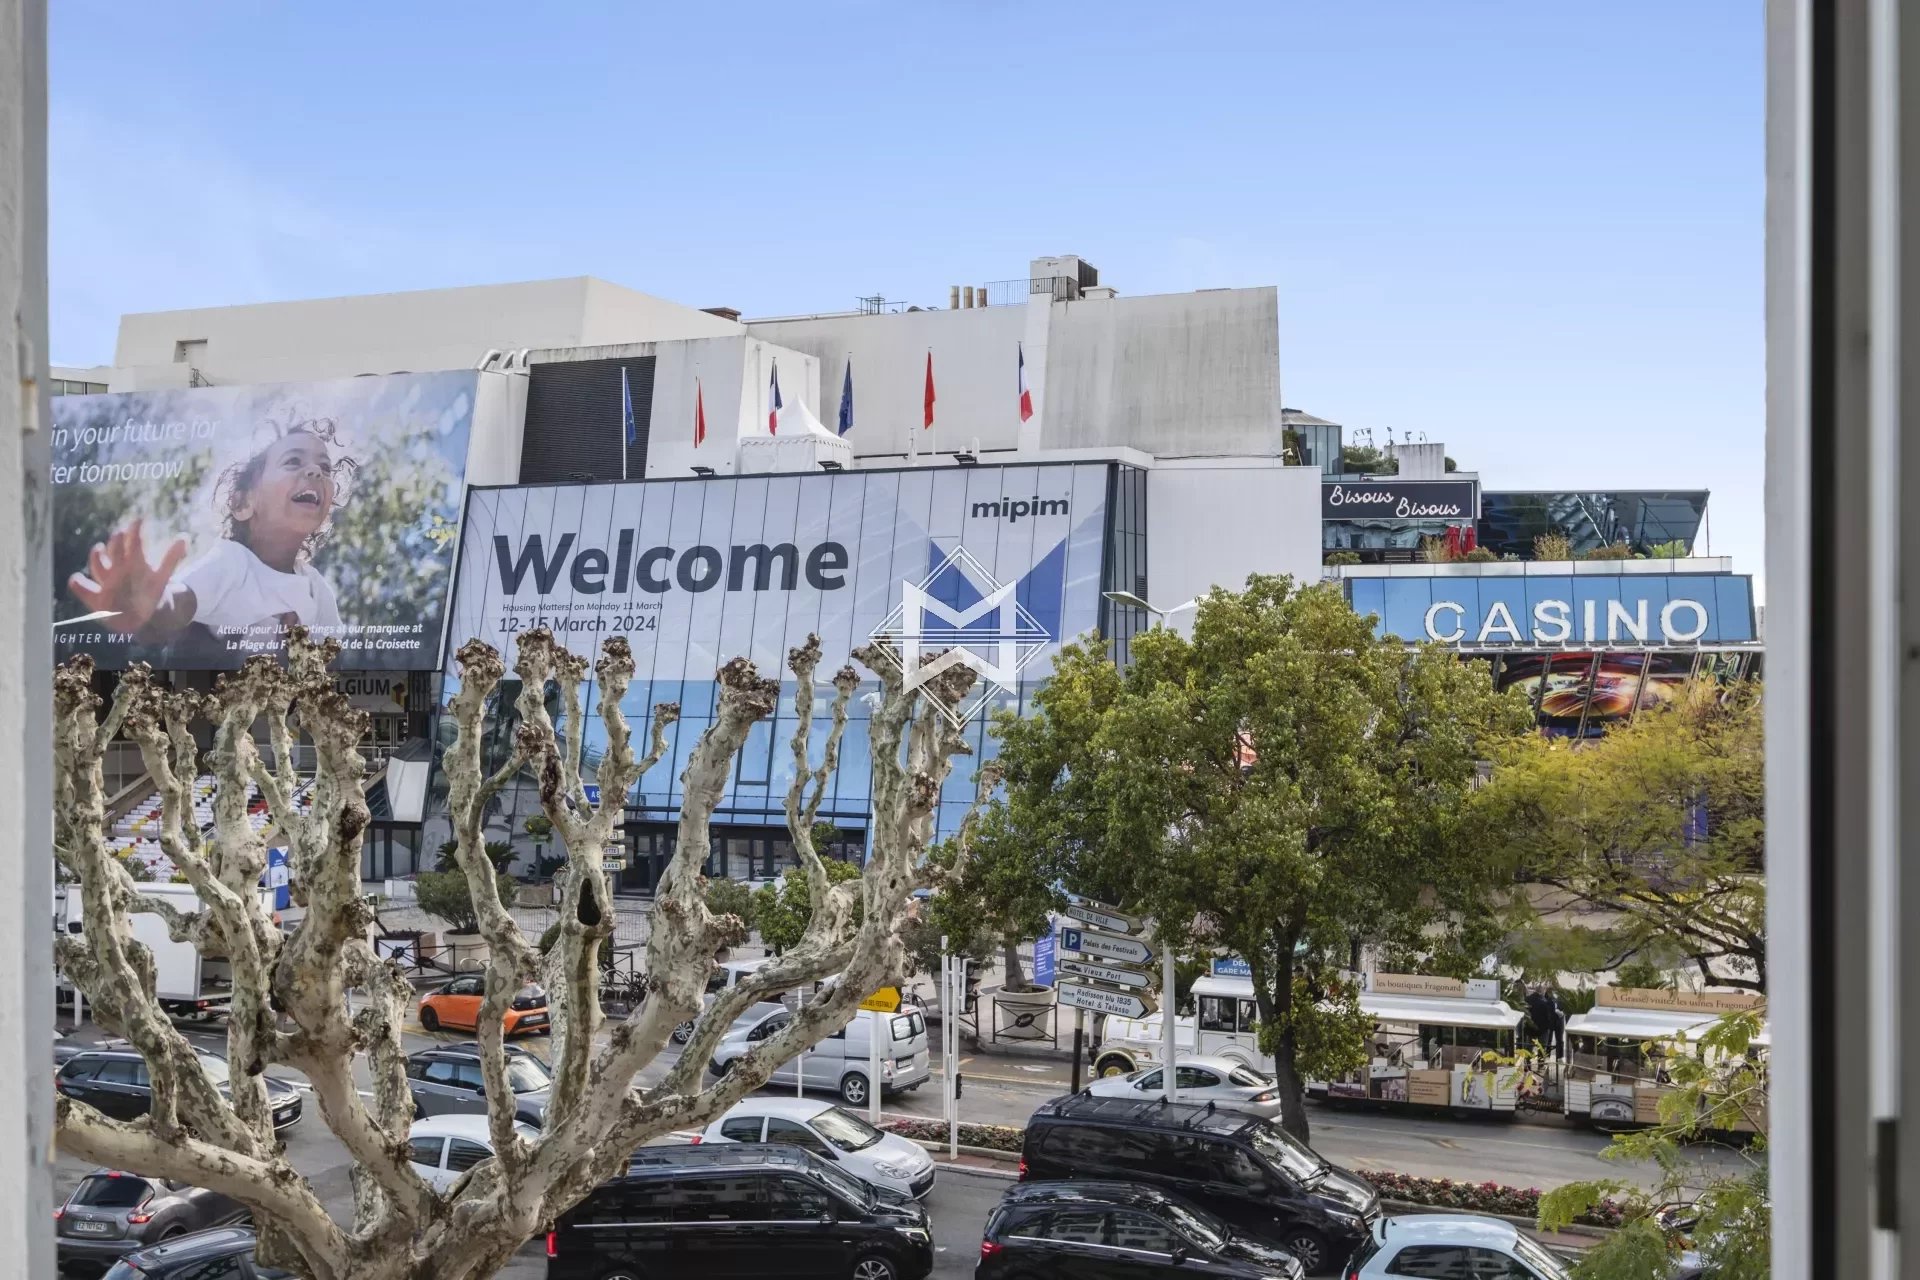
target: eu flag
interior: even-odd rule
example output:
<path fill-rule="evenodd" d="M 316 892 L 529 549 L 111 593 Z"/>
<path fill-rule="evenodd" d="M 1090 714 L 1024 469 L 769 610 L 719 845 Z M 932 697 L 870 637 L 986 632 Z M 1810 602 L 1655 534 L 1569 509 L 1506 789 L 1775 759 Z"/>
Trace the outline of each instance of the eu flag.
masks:
<path fill-rule="evenodd" d="M 853 385 L 851 375 L 851 364 L 849 360 L 845 368 L 842 395 L 839 410 L 837 428 L 838 434 L 843 437 L 851 430 L 854 421 L 853 398 Z"/>

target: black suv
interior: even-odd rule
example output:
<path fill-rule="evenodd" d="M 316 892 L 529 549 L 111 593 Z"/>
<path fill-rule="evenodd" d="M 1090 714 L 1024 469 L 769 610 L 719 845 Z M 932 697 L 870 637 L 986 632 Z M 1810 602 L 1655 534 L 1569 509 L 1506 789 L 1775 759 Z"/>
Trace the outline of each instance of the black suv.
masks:
<path fill-rule="evenodd" d="M 153 1100 L 148 1066 L 139 1052 L 129 1049 L 88 1050 L 71 1056 L 55 1075 L 57 1092 L 88 1104 L 112 1119 L 129 1120 L 148 1114 Z M 270 1076 L 266 1078 L 266 1091 L 275 1129 L 283 1129 L 299 1120 L 303 1110 L 302 1091 L 289 1081 Z M 224 1095 L 230 1096 L 228 1062 L 214 1054 L 195 1050 L 203 1068 Z"/>
<path fill-rule="evenodd" d="M 729 1144 L 711 1146 L 644 1148 L 636 1153 L 626 1175 L 603 1184 L 560 1219 L 547 1236 L 548 1280 L 612 1280 L 616 1277 L 675 1275 L 803 1277 L 838 1280 L 917 1280 L 930 1274 L 933 1258 L 930 1222 L 924 1208 L 898 1193 L 873 1189 L 793 1145 Z"/>
<path fill-rule="evenodd" d="M 1304 1273 L 1299 1262 L 1282 1249 L 1237 1233 L 1219 1218 L 1157 1188 L 1128 1183 L 1087 1181 L 1019 1184 L 1010 1189 L 988 1220 L 974 1280 L 1017 1280 L 1039 1276 L 1064 1280 L 1100 1280 L 1119 1275 L 1142 1280 L 1202 1275 L 1223 1280 L 1300 1280 Z"/>
<path fill-rule="evenodd" d="M 413 1054 L 407 1060 L 408 1085 L 415 1104 L 415 1119 L 436 1115 L 466 1113 L 486 1114 L 487 1104 L 477 1041 L 442 1044 Z M 505 1046 L 506 1079 L 515 1096 L 517 1119 L 535 1129 L 543 1128 L 552 1073 L 544 1059 L 515 1046 Z"/>
<path fill-rule="evenodd" d="M 251 1229 L 221 1228 L 184 1236 L 127 1256 L 106 1273 L 104 1280 L 298 1280 L 293 1274 L 253 1260 L 255 1234 Z"/>
<path fill-rule="evenodd" d="M 1020 1169 L 1022 1180 L 1108 1179 L 1156 1185 L 1225 1220 L 1234 1230 L 1280 1246 L 1297 1258 L 1309 1274 L 1321 1272 L 1352 1253 L 1379 1216 L 1377 1191 L 1359 1176 L 1331 1164 L 1273 1123 L 1245 1113 L 1201 1105 L 1093 1097 L 1079 1093 L 1044 1103 L 1028 1121 Z"/>

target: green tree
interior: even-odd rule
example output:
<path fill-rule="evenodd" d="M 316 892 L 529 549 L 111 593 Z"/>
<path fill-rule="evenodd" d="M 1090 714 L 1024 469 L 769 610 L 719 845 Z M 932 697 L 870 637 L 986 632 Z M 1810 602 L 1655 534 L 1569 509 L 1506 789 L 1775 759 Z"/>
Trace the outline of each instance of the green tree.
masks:
<path fill-rule="evenodd" d="M 752 922 L 768 949 L 777 954 L 795 945 L 801 940 L 812 917 L 811 892 L 805 872 L 797 867 L 786 870 L 778 881 L 764 885 L 753 895 Z M 862 868 L 857 864 L 837 859 L 825 859 L 824 866 L 830 885 L 861 878 Z"/>
<path fill-rule="evenodd" d="M 1487 847 L 1534 881 L 1554 886 L 1577 910 L 1613 921 L 1604 930 L 1535 921 L 1536 944 L 1598 955 L 1598 969 L 1616 969 L 1633 961 L 1691 964 L 1708 984 L 1766 990 L 1763 732 L 1760 688 L 1749 684 L 1730 688 L 1702 685 L 1667 707 L 1646 710 L 1598 740 L 1577 746 L 1542 738 L 1519 743 L 1500 762 L 1478 800 Z"/>
<path fill-rule="evenodd" d="M 415 879 L 416 903 L 423 912 L 447 922 L 451 933 L 473 934 L 479 932 L 478 916 L 465 874 L 459 871 L 421 872 Z M 501 902 L 512 902 L 516 886 L 509 876 L 498 875 L 498 886 Z"/>
<path fill-rule="evenodd" d="M 1020 944 L 1050 929 L 1049 913 L 1061 904 L 1045 848 L 1014 827 L 1005 803 L 985 810 L 972 841 L 970 858 L 962 878 L 933 895 L 926 911 L 926 924 L 936 939 L 936 969 L 938 935 L 946 935 L 951 949 L 963 954 L 999 949 L 1006 988 L 1023 991 L 1029 984 L 1018 950 Z M 931 858 L 943 862 L 951 860 L 951 848 L 933 850 Z"/>
<path fill-rule="evenodd" d="M 1498 871 L 1467 841 L 1465 815 L 1481 761 L 1531 724 L 1522 700 L 1495 692 L 1486 671 L 1441 648 L 1379 638 L 1335 588 L 1255 575 L 1242 593 L 1216 589 L 1201 601 L 1190 640 L 1163 628 L 1134 637 L 1132 667 L 1119 673 L 1096 642 L 1066 646 L 1027 721 L 1002 723 L 1009 826 L 1043 851 L 1047 870 L 1073 887 L 1151 916 L 1176 952 L 1227 951 L 1246 958 L 1252 973 L 1262 1044 L 1275 1058 L 1287 1128 L 1305 1138 L 1304 1079 L 1354 1063 L 1366 1024 L 1341 973 L 1357 943 L 1414 940 L 1430 925 L 1482 912 Z"/>
<path fill-rule="evenodd" d="M 1770 1273 L 1771 1206 L 1768 1194 L 1763 1137 L 1739 1149 L 1744 1168 L 1703 1178 L 1697 1164 L 1686 1159 L 1686 1146 L 1719 1133 L 1754 1133 L 1765 1128 L 1767 1078 L 1748 1048 L 1763 1023 L 1760 1011 L 1724 1015 L 1696 1040 L 1667 1044 L 1665 1059 L 1672 1089 L 1660 1099 L 1658 1124 L 1616 1137 L 1605 1156 L 1660 1171 L 1656 1185 L 1647 1189 L 1636 1180 L 1598 1179 L 1568 1184 L 1541 1196 L 1539 1226 L 1557 1231 L 1604 1198 L 1622 1205 L 1627 1218 L 1621 1229 L 1584 1254 L 1572 1272 L 1576 1280 L 1636 1280 L 1669 1274 L 1678 1253 L 1696 1250 L 1707 1274 L 1719 1280 L 1766 1280 Z"/>

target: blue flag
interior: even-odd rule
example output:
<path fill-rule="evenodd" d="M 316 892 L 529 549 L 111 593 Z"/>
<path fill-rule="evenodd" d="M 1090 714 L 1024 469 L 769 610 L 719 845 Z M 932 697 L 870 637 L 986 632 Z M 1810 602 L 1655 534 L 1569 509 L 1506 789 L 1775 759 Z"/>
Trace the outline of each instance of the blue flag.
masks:
<path fill-rule="evenodd" d="M 853 385 L 851 375 L 851 364 L 849 360 L 846 366 L 838 418 L 837 431 L 843 438 L 852 428 L 854 420 L 853 399 Z"/>
<path fill-rule="evenodd" d="M 628 378 L 627 368 L 622 366 L 622 418 L 625 444 L 631 445 L 637 442 L 637 428 Z"/>

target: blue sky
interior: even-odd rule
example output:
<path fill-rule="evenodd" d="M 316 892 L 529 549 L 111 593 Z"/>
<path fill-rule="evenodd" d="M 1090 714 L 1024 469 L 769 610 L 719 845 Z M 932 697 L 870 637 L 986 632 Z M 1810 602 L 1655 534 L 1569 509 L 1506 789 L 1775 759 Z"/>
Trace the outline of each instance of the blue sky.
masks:
<path fill-rule="evenodd" d="M 108 362 L 123 312 L 591 273 L 692 305 L 732 305 L 751 315 L 845 308 L 861 293 L 944 305 L 946 283 L 1019 278 L 1035 254 L 1078 252 L 1128 295 L 1230 285 L 1278 285 L 1285 403 L 1361 428 L 1423 432 L 1495 487 L 1711 487 L 1711 548 L 1758 574 L 1762 541 L 1762 30 L 1758 3 L 1220 3 L 1196 6 L 1028 3 L 617 5 L 145 5 L 59 0 L 52 11 L 52 355 L 67 363 Z"/>

